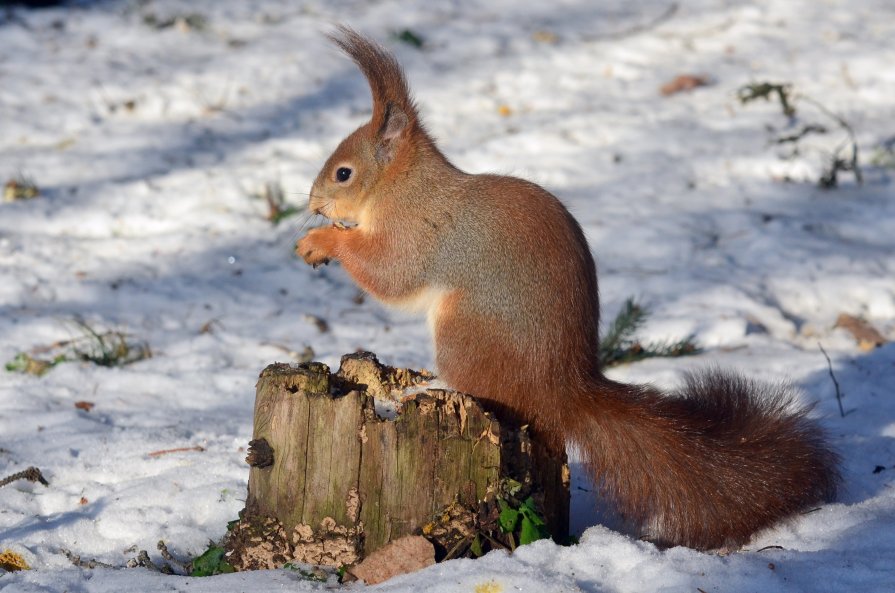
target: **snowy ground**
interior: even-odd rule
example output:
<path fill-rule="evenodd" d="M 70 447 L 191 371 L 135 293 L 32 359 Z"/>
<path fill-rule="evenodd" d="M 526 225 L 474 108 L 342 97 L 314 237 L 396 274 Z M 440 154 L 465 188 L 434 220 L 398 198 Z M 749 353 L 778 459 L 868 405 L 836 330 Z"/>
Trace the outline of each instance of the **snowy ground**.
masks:
<path fill-rule="evenodd" d="M 362 346 L 395 365 L 431 366 L 431 348 L 423 324 L 364 301 L 338 266 L 312 270 L 291 255 L 302 217 L 274 226 L 264 219 L 266 205 L 253 196 L 266 182 L 279 182 L 296 205 L 338 140 L 368 117 L 369 98 L 363 79 L 320 35 L 335 22 L 344 21 L 389 44 L 405 64 L 425 117 L 446 153 L 466 170 L 508 172 L 540 182 L 560 196 L 583 224 L 599 264 L 605 318 L 634 294 L 654 310 L 645 340 L 694 334 L 706 352 L 690 359 L 659 359 L 612 370 L 617 379 L 674 385 L 684 369 L 714 363 L 801 385 L 844 456 L 844 488 L 839 501 L 758 536 L 740 553 L 723 558 L 680 548 L 662 551 L 597 525 L 592 495 L 576 490 L 573 523 L 583 537 L 573 548 L 541 542 L 508 554 L 449 562 L 378 586 L 392 592 L 882 591 L 895 589 L 895 344 L 865 353 L 834 321 L 843 312 L 862 317 L 895 338 L 895 9 L 888 0 L 696 1 L 678 6 L 665 1 L 550 2 L 521 9 L 509 0 L 444 2 L 107 1 L 65 9 L 0 11 L 0 182 L 24 174 L 43 192 L 36 200 L 0 204 L 0 363 L 23 351 L 79 335 L 75 317 L 96 328 L 126 331 L 149 342 L 155 357 L 119 369 L 63 363 L 40 378 L 0 371 L 0 477 L 37 464 L 51 482 L 50 488 L 23 482 L 0 489 L 0 548 L 20 552 L 34 570 L 0 575 L 0 590 L 92 592 L 313 590 L 316 586 L 285 570 L 195 579 L 131 570 L 74 568 L 59 548 L 118 567 L 162 538 L 176 556 L 193 556 L 221 534 L 242 505 L 248 472 L 242 449 L 250 438 L 254 380 L 264 365 L 310 346 L 325 363 Z M 843 137 L 832 120 L 804 101 L 792 130 L 774 102 L 739 105 L 735 90 L 747 82 L 788 82 L 848 121 L 856 132 L 866 177 L 861 188 L 844 172 L 837 190 L 818 189 L 823 153 Z M 804 139 L 800 156 L 787 160 L 771 139 L 816 120 L 831 133 Z M 713 84 L 687 93 L 661 97 L 659 86 L 684 73 L 707 75 Z M 841 418 L 819 341 L 829 351 L 848 414 Z M 205 27 L 150 26 L 189 12 L 203 15 Z M 426 40 L 423 50 L 390 39 L 390 33 L 408 28 Z M 206 450 L 150 456 L 153 451 L 198 445 Z M 327 320 L 330 330 L 322 334 L 308 314 Z M 73 406 L 82 399 L 96 404 L 89 413 Z"/>

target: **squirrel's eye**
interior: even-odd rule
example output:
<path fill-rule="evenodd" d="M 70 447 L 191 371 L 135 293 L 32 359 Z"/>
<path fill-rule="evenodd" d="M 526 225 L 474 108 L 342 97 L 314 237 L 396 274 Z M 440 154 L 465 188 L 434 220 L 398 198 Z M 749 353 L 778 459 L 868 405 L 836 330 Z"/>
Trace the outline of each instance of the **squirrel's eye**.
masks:
<path fill-rule="evenodd" d="M 339 167 L 336 172 L 336 178 L 338 182 L 345 182 L 351 177 L 352 173 L 352 169 L 345 167 Z"/>

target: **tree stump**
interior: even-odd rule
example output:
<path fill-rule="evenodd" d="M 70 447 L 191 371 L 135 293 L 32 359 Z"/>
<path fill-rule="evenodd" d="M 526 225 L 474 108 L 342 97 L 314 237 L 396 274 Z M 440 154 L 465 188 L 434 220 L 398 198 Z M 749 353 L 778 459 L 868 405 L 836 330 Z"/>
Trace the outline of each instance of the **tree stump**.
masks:
<path fill-rule="evenodd" d="M 434 378 L 428 373 L 382 366 L 370 352 L 343 356 L 339 371 L 333 375 L 324 363 L 272 364 L 262 371 L 257 386 L 253 435 L 247 460 L 251 465 L 246 506 L 227 539 L 228 561 L 238 570 L 278 567 L 289 561 L 337 567 L 353 564 L 389 543 L 409 534 L 422 535 L 432 542 L 439 558 L 476 554 L 507 543 L 498 528 L 501 510 L 529 499 L 539 508 L 552 538 L 563 542 L 568 536 L 569 474 L 564 453 L 554 455 L 532 438 L 526 427 L 513 427 L 489 414 L 473 397 L 449 390 L 426 388 Z"/>

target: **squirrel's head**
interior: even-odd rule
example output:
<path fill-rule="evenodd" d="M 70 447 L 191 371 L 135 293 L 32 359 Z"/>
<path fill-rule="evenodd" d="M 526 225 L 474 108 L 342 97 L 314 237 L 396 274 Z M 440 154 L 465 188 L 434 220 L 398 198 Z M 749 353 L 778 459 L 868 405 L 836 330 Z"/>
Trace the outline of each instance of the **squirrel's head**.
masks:
<path fill-rule="evenodd" d="M 345 138 L 329 158 L 317 177 L 311 190 L 310 209 L 331 219 L 352 222 L 361 222 L 365 212 L 378 197 L 387 197 L 391 192 L 386 187 L 404 172 L 412 168 L 423 146 L 434 150 L 434 145 L 421 125 L 403 73 L 396 59 L 388 51 L 349 28 L 342 26 L 329 38 L 355 62 L 367 78 L 373 96 L 373 112 L 370 121 Z"/>
<path fill-rule="evenodd" d="M 362 214 L 377 194 L 377 187 L 390 178 L 401 165 L 397 160 L 399 149 L 407 141 L 401 137 L 409 123 L 407 116 L 396 106 L 390 106 L 387 110 L 385 122 L 376 127 L 369 123 L 359 128 L 343 140 L 327 161 L 318 175 L 311 189 L 310 210 L 331 219 L 352 222 L 360 222 Z"/>

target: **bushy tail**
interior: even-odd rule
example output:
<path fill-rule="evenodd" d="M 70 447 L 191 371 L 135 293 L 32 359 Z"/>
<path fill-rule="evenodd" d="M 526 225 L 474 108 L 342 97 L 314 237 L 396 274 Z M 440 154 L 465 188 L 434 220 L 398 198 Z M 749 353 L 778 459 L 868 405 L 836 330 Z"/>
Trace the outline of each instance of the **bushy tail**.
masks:
<path fill-rule="evenodd" d="M 833 498 L 839 480 L 837 455 L 829 448 L 823 430 L 807 416 L 808 409 L 797 406 L 794 390 L 786 385 L 760 383 L 732 373 L 713 370 L 689 376 L 680 392 L 666 396 L 649 387 L 620 384 L 604 379 L 578 394 L 567 425 L 572 429 L 572 440 L 583 452 L 597 482 L 623 515 L 645 529 L 648 538 L 659 543 L 706 549 L 742 546 L 753 533 L 818 502 Z"/>

